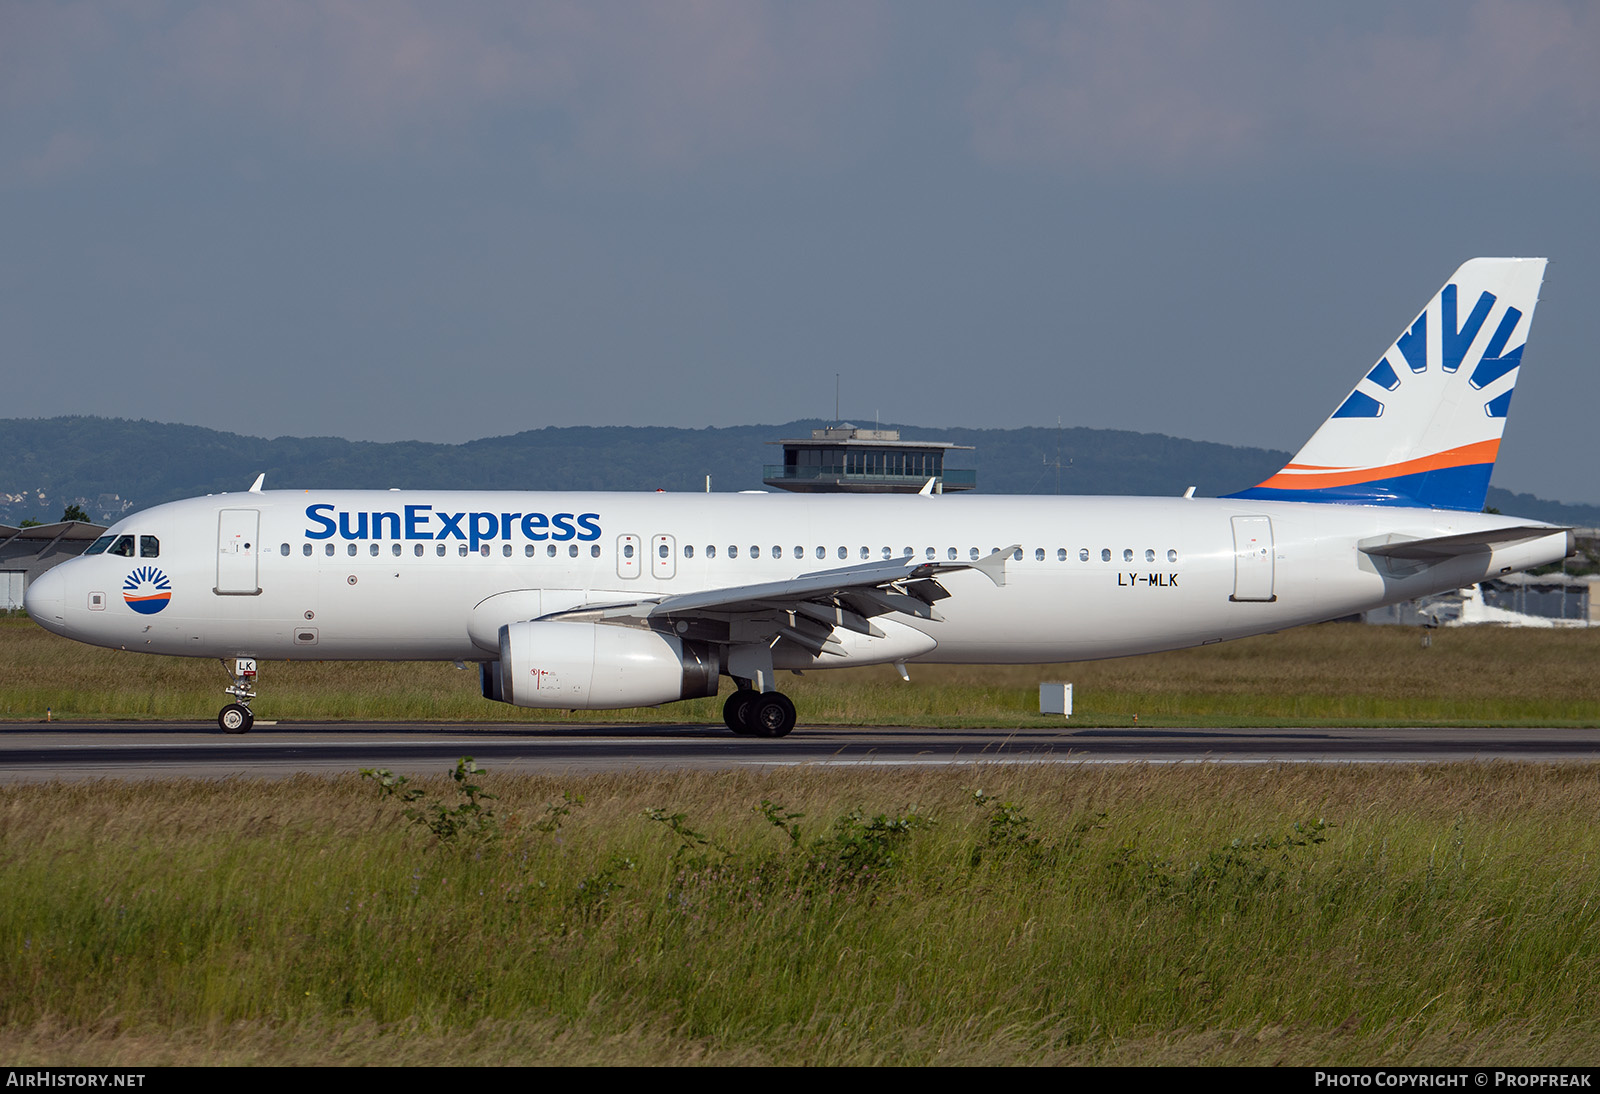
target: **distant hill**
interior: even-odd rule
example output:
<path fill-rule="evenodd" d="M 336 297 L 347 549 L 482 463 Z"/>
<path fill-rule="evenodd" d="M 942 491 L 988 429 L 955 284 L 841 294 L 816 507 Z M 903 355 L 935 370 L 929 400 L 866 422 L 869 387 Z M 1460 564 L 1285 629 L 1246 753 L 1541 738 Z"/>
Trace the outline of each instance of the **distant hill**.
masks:
<path fill-rule="evenodd" d="M 553 427 L 454 445 L 419 442 L 356 442 L 336 438 L 250 437 L 188 425 L 89 417 L 0 420 L 0 523 L 15 524 L 23 519 L 56 520 L 69 502 L 81 505 L 97 520 L 110 521 L 129 511 L 189 496 L 244 489 L 263 471 L 269 488 L 440 488 L 701 491 L 709 474 L 715 491 L 762 489 L 762 464 L 780 462 L 780 449 L 765 442 L 808 435 L 810 430 L 830 423 L 817 420 L 696 430 L 658 427 Z M 952 464 L 977 468 L 979 490 L 985 493 L 1054 494 L 1097 494 L 1176 495 L 1192 484 L 1202 496 L 1224 493 L 1257 483 L 1285 464 L 1288 453 L 1131 432 L 1082 428 L 940 429 L 883 423 L 910 440 L 940 440 L 974 447 L 975 452 L 955 454 Z M 1600 526 L 1600 507 L 1569 505 L 1491 488 L 1488 504 L 1511 514 L 1586 526 Z"/>

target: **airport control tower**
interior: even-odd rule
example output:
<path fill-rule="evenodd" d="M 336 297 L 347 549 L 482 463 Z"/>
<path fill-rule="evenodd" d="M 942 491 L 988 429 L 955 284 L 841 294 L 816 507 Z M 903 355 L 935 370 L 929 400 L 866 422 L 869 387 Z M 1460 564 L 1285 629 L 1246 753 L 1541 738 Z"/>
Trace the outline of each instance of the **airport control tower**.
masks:
<path fill-rule="evenodd" d="M 787 439 L 767 443 L 783 445 L 783 463 L 764 467 L 764 483 L 771 487 L 800 492 L 919 493 L 932 479 L 934 493 L 973 490 L 976 485 L 976 471 L 945 467 L 946 453 L 957 450 L 972 451 L 972 447 L 943 442 L 901 440 L 898 430 L 862 429 L 848 423 L 835 427 L 813 430 L 811 439 Z"/>

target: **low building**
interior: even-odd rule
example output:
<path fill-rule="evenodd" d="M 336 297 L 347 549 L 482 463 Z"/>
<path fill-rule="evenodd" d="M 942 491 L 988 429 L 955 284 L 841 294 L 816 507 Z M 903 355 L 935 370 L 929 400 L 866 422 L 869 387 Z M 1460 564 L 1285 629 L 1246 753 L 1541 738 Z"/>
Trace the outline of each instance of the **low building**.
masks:
<path fill-rule="evenodd" d="M 1546 574 L 1511 573 L 1464 589 L 1389 606 L 1363 613 L 1367 623 L 1436 626 L 1487 624 L 1539 627 L 1577 627 L 1600 625 L 1600 598 L 1595 595 L 1600 582 L 1600 575 L 1570 575 L 1558 572 Z"/>
<path fill-rule="evenodd" d="M 0 611 L 21 610 L 27 585 L 35 578 L 53 566 L 79 555 L 107 530 L 104 526 L 76 521 L 66 521 L 22 528 L 0 525 Z"/>
<path fill-rule="evenodd" d="M 976 470 L 946 467 L 946 455 L 953 451 L 973 451 L 972 447 L 940 442 L 902 440 L 898 430 L 862 429 L 847 423 L 837 427 L 813 430 L 811 439 L 787 439 L 769 443 L 783 445 L 783 463 L 765 466 L 763 480 L 767 486 L 798 492 L 919 493 L 932 481 L 932 493 L 972 490 L 976 485 Z"/>

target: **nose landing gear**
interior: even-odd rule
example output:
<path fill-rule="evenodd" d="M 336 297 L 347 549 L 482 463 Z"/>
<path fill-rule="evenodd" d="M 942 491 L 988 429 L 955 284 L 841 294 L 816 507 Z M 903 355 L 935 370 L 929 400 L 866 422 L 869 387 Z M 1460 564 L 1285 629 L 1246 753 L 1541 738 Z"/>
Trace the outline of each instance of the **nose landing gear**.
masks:
<path fill-rule="evenodd" d="M 253 685 L 256 674 L 256 663 L 254 658 L 236 658 L 231 668 L 226 658 L 221 662 L 233 681 L 231 686 L 223 690 L 232 696 L 238 701 L 226 705 L 219 712 L 217 718 L 219 727 L 224 733 L 241 734 L 249 732 L 255 720 L 249 704 L 257 696 Z"/>

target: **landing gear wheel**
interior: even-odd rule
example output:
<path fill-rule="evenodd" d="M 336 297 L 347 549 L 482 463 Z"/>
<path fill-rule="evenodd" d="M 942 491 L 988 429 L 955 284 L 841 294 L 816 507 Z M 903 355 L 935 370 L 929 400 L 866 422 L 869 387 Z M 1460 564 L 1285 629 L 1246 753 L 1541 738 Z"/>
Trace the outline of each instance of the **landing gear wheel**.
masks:
<path fill-rule="evenodd" d="M 728 728 L 738 735 L 754 735 L 756 731 L 753 715 L 755 704 L 761 697 L 760 693 L 750 689 L 739 689 L 730 695 L 726 701 L 723 710 L 723 719 Z"/>
<path fill-rule="evenodd" d="M 233 734 L 241 734 L 249 732 L 253 724 L 253 715 L 249 709 L 239 703 L 232 703 L 223 707 L 219 712 L 217 720 L 219 725 L 223 732 Z"/>
<path fill-rule="evenodd" d="M 797 714 L 793 702 L 779 692 L 761 694 L 752 707 L 752 719 L 756 736 L 767 738 L 778 738 L 786 736 L 794 727 L 797 719 Z"/>
<path fill-rule="evenodd" d="M 228 659 L 221 659 L 224 670 L 228 672 L 232 683 L 223 691 L 238 700 L 223 707 L 216 718 L 222 731 L 229 734 L 241 734 L 249 732 L 253 725 L 254 718 L 249 706 L 255 697 L 256 660 L 252 657 L 234 658 L 231 667 Z"/>

